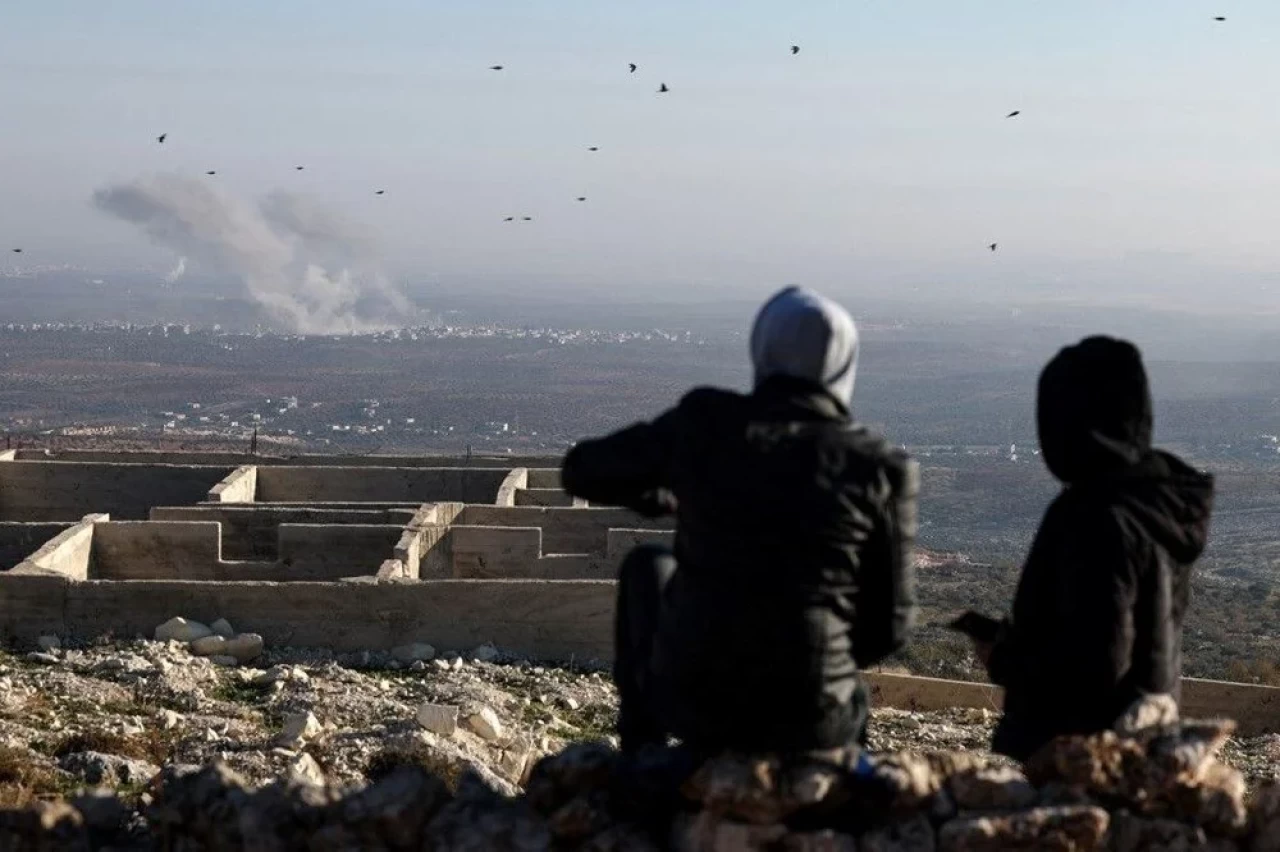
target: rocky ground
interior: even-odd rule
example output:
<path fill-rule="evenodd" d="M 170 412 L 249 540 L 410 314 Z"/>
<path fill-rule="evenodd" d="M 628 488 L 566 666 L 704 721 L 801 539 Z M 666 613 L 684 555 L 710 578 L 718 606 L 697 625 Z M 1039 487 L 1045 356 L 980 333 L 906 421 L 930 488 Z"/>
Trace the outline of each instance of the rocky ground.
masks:
<path fill-rule="evenodd" d="M 205 765 L 218 759 L 253 786 L 293 774 L 340 784 L 361 783 L 406 757 L 449 779 L 472 767 L 497 789 L 514 792 L 538 758 L 581 740 L 611 740 L 617 698 L 606 671 L 586 668 L 552 668 L 511 660 L 487 645 L 463 654 L 439 654 L 427 646 L 408 646 L 391 653 L 334 654 L 319 650 L 268 647 L 243 664 L 226 655 L 196 656 L 189 641 L 106 641 L 64 648 L 50 636 L 41 650 L 13 649 L 0 653 L 0 806 L 11 806 L 97 784 L 145 798 L 144 785 L 163 765 Z M 991 711 L 963 709 L 923 714 L 880 707 L 873 712 L 870 734 L 873 751 L 934 750 L 981 752 L 995 720 Z M 1240 770 L 1251 785 L 1271 776 L 1280 759 L 1280 735 L 1232 739 L 1223 751 L 1223 760 Z"/>

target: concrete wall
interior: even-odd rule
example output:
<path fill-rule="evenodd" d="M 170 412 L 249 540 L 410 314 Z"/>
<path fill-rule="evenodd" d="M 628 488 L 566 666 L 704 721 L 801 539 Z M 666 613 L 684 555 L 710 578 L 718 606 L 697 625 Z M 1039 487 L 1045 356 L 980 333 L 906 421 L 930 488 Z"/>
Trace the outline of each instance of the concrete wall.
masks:
<path fill-rule="evenodd" d="M 88 515 L 80 522 L 70 526 L 56 535 L 8 572 L 5 576 L 24 575 L 50 575 L 73 580 L 84 580 L 90 575 L 92 543 L 96 523 L 109 517 L 105 515 Z"/>
<path fill-rule="evenodd" d="M 515 493 L 514 505 L 521 506 L 554 506 L 561 507 L 580 506 L 585 508 L 585 504 L 581 503 L 561 489 L 549 489 L 521 489 Z"/>
<path fill-rule="evenodd" d="M 656 544 L 670 548 L 674 546 L 675 534 L 673 530 L 627 529 L 610 529 L 607 533 L 606 557 L 611 560 L 619 562 L 637 546 L 644 544 Z"/>
<path fill-rule="evenodd" d="M 211 489 L 206 497 L 206 501 L 213 502 L 246 503 L 253 502 L 256 493 L 257 471 L 257 466 L 241 466 L 236 469 Z"/>
<path fill-rule="evenodd" d="M 151 506 L 199 503 L 211 489 L 231 472 L 226 467 L 188 467 L 148 464 L 90 464 L 32 461 L 0 462 L 0 520 L 45 522 L 54 521 L 76 521 L 90 512 L 106 512 L 119 519 L 138 520 L 147 518 Z"/>
<path fill-rule="evenodd" d="M 346 577 L 374 576 L 385 559 L 393 558 L 393 551 L 405 529 L 397 525 L 346 525 L 340 526 L 287 524 L 279 526 L 279 544 L 280 562 L 289 569 L 289 578 L 297 581 L 334 580 Z"/>
<path fill-rule="evenodd" d="M 259 467 L 256 499 L 260 502 L 375 502 L 379 503 L 410 502 L 423 503 L 445 501 L 492 504 L 507 474 L 506 470 L 470 468 L 382 468 L 300 467 Z"/>
<path fill-rule="evenodd" d="M 561 460 L 559 456 L 531 455 L 474 455 L 469 458 L 461 455 L 415 455 L 411 456 L 302 454 L 289 456 L 254 455 L 236 452 L 70 450 L 20 449 L 11 451 L 18 460 L 34 460 L 80 462 L 133 463 L 237 467 L 243 465 L 267 465 L 365 467 L 405 467 L 436 468 L 459 467 L 510 469 L 517 467 L 533 467 L 557 470 Z"/>
<path fill-rule="evenodd" d="M 496 497 L 492 503 L 499 506 L 511 506 L 516 505 L 516 493 L 527 486 L 528 470 L 524 468 L 515 468 L 508 473 L 499 487 Z"/>
<path fill-rule="evenodd" d="M 552 489 L 563 490 L 561 481 L 560 468 L 556 467 L 529 468 L 527 487 L 531 489 Z"/>
<path fill-rule="evenodd" d="M 531 581 L 351 581 L 315 583 L 140 581 L 128 583 L 105 581 L 70 582 L 60 576 L 0 576 L 0 625 L 8 638 L 29 641 L 44 633 L 85 637 L 150 635 L 156 626 L 177 614 L 207 622 L 225 616 L 241 630 L 260 633 L 269 645 L 328 647 L 339 651 L 380 650 L 415 641 L 425 641 L 440 649 L 468 650 L 486 642 L 532 659 L 603 660 L 611 654 L 614 584 L 589 581 L 550 583 Z"/>
<path fill-rule="evenodd" d="M 218 568 L 220 561 L 220 526 L 215 522 L 163 521 L 130 522 L 124 521 L 96 524 L 93 530 L 89 578 L 97 580 L 135 580 L 168 579 L 208 580 L 220 579 Z"/>
<path fill-rule="evenodd" d="M 542 551 L 542 531 L 536 528 L 496 527 L 455 525 L 448 532 L 452 558 L 452 577 L 459 579 L 522 578 L 531 576 L 531 567 L 538 562 Z"/>
<path fill-rule="evenodd" d="M 608 530 L 612 528 L 637 529 L 672 529 L 672 521 L 654 521 L 624 509 L 607 508 L 593 509 L 550 507 L 504 507 L 469 505 L 464 508 L 457 523 L 476 526 L 501 526 L 536 527 L 542 530 L 544 554 L 591 554 L 605 556 L 607 549 Z"/>
<path fill-rule="evenodd" d="M 283 524 L 375 524 L 400 523 L 399 510 L 380 508 L 321 508 L 256 504 L 248 506 L 215 504 L 204 504 L 192 507 L 156 507 L 151 512 L 151 519 L 159 521 L 217 521 L 222 527 L 222 558 L 228 560 L 274 560 L 279 557 L 278 528 Z"/>
<path fill-rule="evenodd" d="M 50 540 L 75 525 L 67 522 L 53 523 L 0 522 L 0 571 L 8 570 L 23 561 Z"/>

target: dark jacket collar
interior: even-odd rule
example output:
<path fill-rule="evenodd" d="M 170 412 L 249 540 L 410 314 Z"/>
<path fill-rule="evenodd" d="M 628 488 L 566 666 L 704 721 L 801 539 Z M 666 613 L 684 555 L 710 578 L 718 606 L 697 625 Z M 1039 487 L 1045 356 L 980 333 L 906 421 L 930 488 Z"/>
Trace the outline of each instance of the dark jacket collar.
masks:
<path fill-rule="evenodd" d="M 773 376 L 762 381 L 751 394 L 756 416 L 770 420 L 823 421 L 846 423 L 852 420 L 851 412 L 841 403 L 816 383 L 788 376 Z"/>

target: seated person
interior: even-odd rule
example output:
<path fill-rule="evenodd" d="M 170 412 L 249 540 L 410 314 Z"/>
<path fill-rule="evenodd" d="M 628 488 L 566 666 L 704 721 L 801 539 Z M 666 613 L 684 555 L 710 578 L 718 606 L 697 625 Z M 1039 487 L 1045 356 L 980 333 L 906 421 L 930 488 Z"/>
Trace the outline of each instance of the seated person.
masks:
<path fill-rule="evenodd" d="M 615 675 L 621 700 L 619 731 L 624 752 L 675 736 L 694 748 L 804 753 L 852 747 L 863 740 L 869 699 L 857 672 L 904 646 L 915 613 L 912 560 L 918 468 L 906 456 L 852 421 L 850 409 L 859 344 L 853 319 L 839 305 L 815 293 L 793 286 L 766 302 L 754 323 L 750 344 L 755 373 L 755 389 L 748 395 L 712 388 L 697 388 L 656 419 L 576 446 L 563 461 L 563 484 L 568 493 L 599 503 L 626 506 L 651 516 L 675 511 L 675 549 L 637 547 L 622 564 L 618 590 Z"/>
<path fill-rule="evenodd" d="M 1037 411 L 1039 437 L 1045 465 L 1065 486 L 1047 510 L 1022 571 L 1011 614 L 993 645 L 978 644 L 993 681 L 1005 688 L 1004 712 L 993 737 L 992 749 L 1023 761 L 1056 735 L 1107 730 L 1139 697 L 1163 693 L 1177 696 L 1181 668 L 1183 623 L 1189 603 L 1192 566 L 1205 547 L 1212 500 L 1212 479 L 1168 453 L 1152 448 L 1152 402 L 1140 353 L 1131 343 L 1104 337 L 1091 337 L 1058 353 L 1045 368 L 1039 380 Z"/>

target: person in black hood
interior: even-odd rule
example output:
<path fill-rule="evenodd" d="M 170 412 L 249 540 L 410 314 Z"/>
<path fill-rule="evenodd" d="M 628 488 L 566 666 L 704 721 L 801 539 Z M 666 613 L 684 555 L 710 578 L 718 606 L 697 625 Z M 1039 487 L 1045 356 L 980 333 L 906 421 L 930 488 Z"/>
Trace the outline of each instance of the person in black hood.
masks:
<path fill-rule="evenodd" d="M 762 307 L 750 336 L 756 388 L 748 395 L 710 388 L 697 388 L 657 419 L 575 446 L 562 463 L 563 487 L 573 495 L 654 515 L 673 510 L 678 520 L 673 552 L 645 546 L 628 554 L 619 573 L 615 673 L 620 697 L 619 732 L 624 752 L 676 736 L 694 749 L 793 752 L 836 750 L 852 755 L 864 734 L 868 700 L 857 671 L 903 646 L 915 614 L 912 560 L 918 473 L 913 461 L 852 421 L 850 409 L 858 351 L 856 327 L 843 307 L 811 291 L 792 287 L 778 293 Z"/>
<path fill-rule="evenodd" d="M 1183 622 L 1189 603 L 1192 566 L 1205 547 L 1212 502 L 1212 479 L 1166 452 L 1152 448 L 1152 403 L 1146 374 L 1138 348 L 1127 342 L 1097 335 L 1063 349 L 1047 365 L 1038 381 L 1037 418 L 1041 449 L 1047 468 L 1065 487 L 1047 510 L 1022 571 L 1010 616 L 993 646 L 979 648 L 993 681 L 1005 688 L 1004 712 L 993 737 L 993 750 L 1023 760 L 1055 736 L 1109 729 L 1132 702 L 1149 694 L 1179 695 Z"/>

